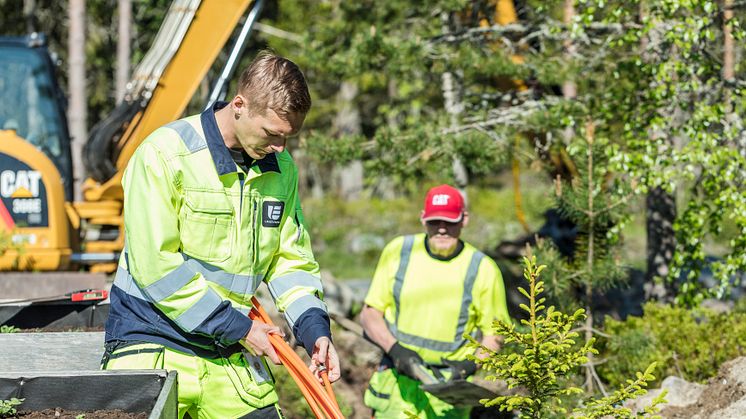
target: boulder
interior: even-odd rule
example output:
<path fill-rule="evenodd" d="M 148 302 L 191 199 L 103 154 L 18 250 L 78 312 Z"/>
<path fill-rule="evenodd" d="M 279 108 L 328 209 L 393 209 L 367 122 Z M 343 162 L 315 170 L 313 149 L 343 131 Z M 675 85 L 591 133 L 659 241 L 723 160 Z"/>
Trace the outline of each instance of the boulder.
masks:
<path fill-rule="evenodd" d="M 721 367 L 717 376 L 710 379 L 707 384 L 690 383 L 678 377 L 667 377 L 662 383 L 661 389 L 652 389 L 646 395 L 625 404 L 636 412 L 649 405 L 653 398 L 659 394 L 664 389 L 668 389 L 667 402 L 661 406 L 660 416 L 665 419 L 741 419 L 746 417 L 746 357 L 740 357 L 724 363 Z"/>

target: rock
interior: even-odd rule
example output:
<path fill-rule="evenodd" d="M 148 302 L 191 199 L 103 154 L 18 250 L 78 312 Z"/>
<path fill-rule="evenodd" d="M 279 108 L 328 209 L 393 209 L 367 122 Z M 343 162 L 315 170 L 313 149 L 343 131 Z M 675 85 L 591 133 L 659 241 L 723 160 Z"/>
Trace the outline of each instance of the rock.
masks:
<path fill-rule="evenodd" d="M 336 281 L 331 272 L 325 270 L 321 272 L 322 283 L 324 290 L 324 300 L 330 313 L 336 313 L 346 317 L 351 317 L 354 304 L 362 304 L 363 297 L 356 296 L 352 289 L 346 285 L 344 281 Z"/>
<path fill-rule="evenodd" d="M 710 379 L 706 385 L 691 383 L 677 377 L 667 377 L 662 384 L 662 389 L 668 389 L 667 402 L 661 406 L 660 416 L 665 419 L 741 419 L 746 417 L 746 357 L 739 357 L 722 365 L 717 376 Z M 624 404 L 635 412 L 639 411 L 650 403 L 654 397 L 661 393 L 661 389 L 652 389 L 646 395 Z"/>
<path fill-rule="evenodd" d="M 373 234 L 361 233 L 355 233 L 348 239 L 348 250 L 355 254 L 360 254 L 368 252 L 372 252 L 379 253 L 385 246 L 386 242 L 383 236 Z"/>
<path fill-rule="evenodd" d="M 715 299 L 704 299 L 700 305 L 700 307 L 708 309 L 718 314 L 723 314 L 728 313 L 732 310 L 735 305 L 733 301 L 726 301 Z"/>
<path fill-rule="evenodd" d="M 689 405 L 692 401 L 697 400 L 706 387 L 703 384 L 691 383 L 681 378 L 674 376 L 669 376 L 662 381 L 660 389 L 650 389 L 647 394 L 625 403 L 625 407 L 629 408 L 634 412 L 639 412 L 651 404 L 652 400 L 660 394 L 664 389 L 668 391 L 666 398 L 667 402 L 662 406 L 681 407 Z"/>

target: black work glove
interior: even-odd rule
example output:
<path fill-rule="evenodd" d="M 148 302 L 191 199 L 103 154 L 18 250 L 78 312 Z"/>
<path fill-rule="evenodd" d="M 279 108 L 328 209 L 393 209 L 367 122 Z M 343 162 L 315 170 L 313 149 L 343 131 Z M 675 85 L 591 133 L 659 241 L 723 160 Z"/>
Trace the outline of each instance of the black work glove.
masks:
<path fill-rule="evenodd" d="M 416 380 L 419 380 L 415 372 L 418 365 L 424 365 L 423 359 L 415 352 L 402 346 L 397 341 L 389 350 L 388 355 L 392 360 L 395 368 L 398 372 Z"/>
<path fill-rule="evenodd" d="M 459 361 L 453 360 L 449 360 L 441 358 L 442 363 L 449 367 L 452 373 L 451 380 L 465 379 L 470 376 L 474 374 L 477 370 L 477 365 L 474 361 L 468 360 L 463 360 Z"/>

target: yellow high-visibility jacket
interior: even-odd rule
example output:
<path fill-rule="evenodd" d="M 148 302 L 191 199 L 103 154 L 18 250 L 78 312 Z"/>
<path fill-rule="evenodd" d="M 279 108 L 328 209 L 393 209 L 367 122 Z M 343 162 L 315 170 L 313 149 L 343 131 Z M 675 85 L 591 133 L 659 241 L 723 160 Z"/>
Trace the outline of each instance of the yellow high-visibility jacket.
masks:
<path fill-rule="evenodd" d="M 474 336 L 478 330 L 484 335 L 495 335 L 491 325 L 495 319 L 510 321 L 506 303 L 505 289 L 500 271 L 495 262 L 466 242 L 458 254 L 446 260 L 433 256 L 426 249 L 426 234 L 397 237 L 385 247 L 380 258 L 372 283 L 365 300 L 367 305 L 383 312 L 389 330 L 402 345 L 415 351 L 429 364 L 442 365 L 442 358 L 450 360 L 463 360 L 472 351 L 465 347 L 464 333 Z"/>
<path fill-rule="evenodd" d="M 133 341 L 158 343 L 201 356 L 217 356 L 220 349 L 232 346 L 246 335 L 252 324 L 247 315 L 251 306 L 251 298 L 262 281 L 266 283 L 278 307 L 308 352 L 318 336 L 329 335 L 329 323 L 317 264 L 311 250 L 310 238 L 305 228 L 298 193 L 297 168 L 287 151 L 258 160 L 246 173 L 234 163 L 218 129 L 214 114 L 221 104 L 202 113 L 176 121 L 156 130 L 140 145 L 128 164 L 123 179 L 126 244 L 111 293 L 111 306 L 106 328 L 106 341 Z"/>

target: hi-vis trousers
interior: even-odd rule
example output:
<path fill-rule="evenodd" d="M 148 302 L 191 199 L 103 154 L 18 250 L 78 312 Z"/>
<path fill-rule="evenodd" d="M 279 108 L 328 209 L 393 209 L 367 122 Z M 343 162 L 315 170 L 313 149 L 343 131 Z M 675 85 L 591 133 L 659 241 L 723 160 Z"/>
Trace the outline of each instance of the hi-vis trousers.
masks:
<path fill-rule="evenodd" d="M 236 418 L 259 419 L 270 418 L 275 419 L 283 417 L 277 404 L 278 398 L 274 388 L 274 380 L 264 360 L 241 351 L 230 356 L 211 359 L 198 357 L 156 344 L 155 343 L 108 345 L 102 361 L 102 369 L 108 370 L 123 369 L 164 369 L 177 371 L 179 419 L 187 414 L 194 419 L 213 419 Z"/>
<path fill-rule="evenodd" d="M 398 374 L 394 369 L 381 366 L 371 377 L 368 388 L 365 393 L 364 400 L 365 405 L 371 408 L 376 419 L 404 419 L 408 417 L 407 413 L 415 414 L 420 418 L 436 418 L 463 419 L 468 418 L 471 410 L 470 408 L 457 408 L 420 389 L 421 382 L 412 379 L 402 374 Z"/>

